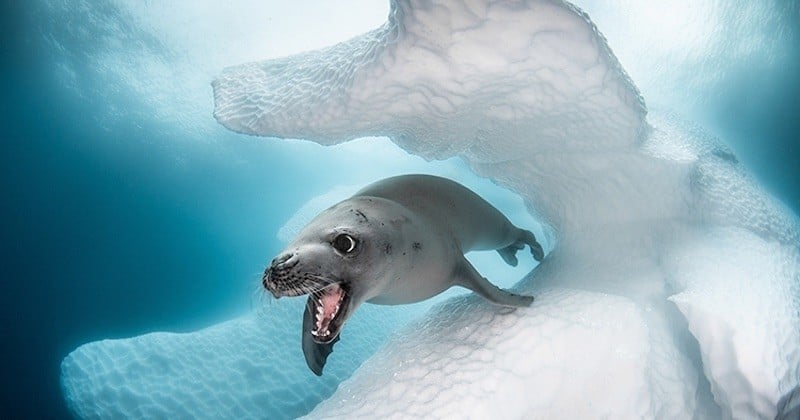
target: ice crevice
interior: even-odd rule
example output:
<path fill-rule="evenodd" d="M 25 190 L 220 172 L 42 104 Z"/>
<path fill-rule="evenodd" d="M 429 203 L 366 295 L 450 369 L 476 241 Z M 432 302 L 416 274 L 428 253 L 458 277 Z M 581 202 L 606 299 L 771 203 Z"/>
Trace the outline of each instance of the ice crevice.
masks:
<path fill-rule="evenodd" d="M 541 418 L 790 418 L 800 411 L 800 261 L 797 218 L 761 189 L 718 139 L 664 111 L 648 114 L 643 99 L 588 16 L 571 4 L 559 0 L 502 1 L 395 0 L 387 22 L 376 30 L 326 49 L 228 68 L 213 82 L 216 120 L 232 130 L 254 135 L 312 140 L 327 145 L 365 136 L 386 136 L 407 151 L 431 159 L 462 156 L 476 172 L 521 194 L 529 208 L 555 230 L 558 243 L 542 264 L 514 287 L 538 297 L 532 307 L 508 313 L 471 296 L 451 300 L 397 333 L 309 414 L 313 417 L 387 416 Z M 89 417 L 104 400 L 102 375 L 115 374 L 120 388 L 135 387 L 153 378 L 130 379 L 111 362 L 99 373 L 92 371 L 91 358 L 111 354 L 113 346 L 134 346 L 130 344 L 95 343 L 79 348 L 63 362 L 63 384 L 74 411 Z M 270 402 L 296 392 L 303 383 L 290 377 L 261 396 Z M 248 407 L 252 398 L 239 387 L 230 387 L 229 406 Z M 267 343 L 269 349 L 297 346 L 276 329 Z M 286 370 L 278 363 L 257 369 L 266 384 Z M 264 414 L 251 407 L 234 413 L 258 418 Z M 208 373 L 199 382 L 234 373 Z M 181 400 L 172 404 L 184 410 L 191 405 Z M 251 354 L 229 356 L 248 360 Z"/>

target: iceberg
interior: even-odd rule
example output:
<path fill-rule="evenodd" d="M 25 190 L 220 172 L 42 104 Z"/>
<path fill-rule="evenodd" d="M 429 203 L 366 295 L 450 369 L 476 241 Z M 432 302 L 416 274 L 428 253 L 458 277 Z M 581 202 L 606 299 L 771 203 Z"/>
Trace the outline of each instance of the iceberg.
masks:
<path fill-rule="evenodd" d="M 232 130 L 253 135 L 308 139 L 327 146 L 366 136 L 385 136 L 407 151 L 427 159 L 464 158 L 474 172 L 520 194 L 530 211 L 547 224 L 556 241 L 546 259 L 513 288 L 538 296 L 533 307 L 510 312 L 494 308 L 472 296 L 455 296 L 416 319 L 415 312 L 365 306 L 373 313 L 347 329 L 360 340 L 344 340 L 337 351 L 353 356 L 317 383 L 298 373 L 302 367 L 294 326 L 264 322 L 255 314 L 191 334 L 151 334 L 131 339 L 90 343 L 75 350 L 62 362 L 62 385 L 71 410 L 80 417 L 144 416 L 214 418 L 281 416 L 338 417 L 381 416 L 576 418 L 798 418 L 800 406 L 800 221 L 754 181 L 722 141 L 667 111 L 651 112 L 588 14 L 560 0 L 496 1 L 392 0 L 388 21 L 377 29 L 328 48 L 226 69 L 213 84 L 216 120 Z M 302 399 L 313 394 L 318 406 Z"/>

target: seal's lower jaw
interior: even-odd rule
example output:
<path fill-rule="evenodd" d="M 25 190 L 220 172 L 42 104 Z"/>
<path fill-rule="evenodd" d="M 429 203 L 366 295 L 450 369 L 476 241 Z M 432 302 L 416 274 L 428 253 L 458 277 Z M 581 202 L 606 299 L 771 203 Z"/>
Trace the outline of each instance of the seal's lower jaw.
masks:
<path fill-rule="evenodd" d="M 350 295 L 345 286 L 340 284 L 332 284 L 319 292 L 310 295 L 307 303 L 314 314 L 314 321 L 312 324 L 310 333 L 314 341 L 321 344 L 329 343 L 337 337 L 346 318 L 350 300 Z"/>

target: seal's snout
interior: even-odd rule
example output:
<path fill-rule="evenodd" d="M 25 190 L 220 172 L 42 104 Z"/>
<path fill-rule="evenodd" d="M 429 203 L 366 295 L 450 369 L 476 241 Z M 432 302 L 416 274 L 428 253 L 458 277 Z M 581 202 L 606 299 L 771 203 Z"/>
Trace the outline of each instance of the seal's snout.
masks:
<path fill-rule="evenodd" d="M 272 293 L 277 298 L 284 296 L 295 296 L 305 293 L 298 287 L 303 281 L 303 274 L 295 272 L 294 268 L 298 265 L 299 259 L 297 254 L 288 252 L 279 255 L 271 261 L 270 266 L 266 269 L 262 278 L 262 284 L 264 288 Z"/>

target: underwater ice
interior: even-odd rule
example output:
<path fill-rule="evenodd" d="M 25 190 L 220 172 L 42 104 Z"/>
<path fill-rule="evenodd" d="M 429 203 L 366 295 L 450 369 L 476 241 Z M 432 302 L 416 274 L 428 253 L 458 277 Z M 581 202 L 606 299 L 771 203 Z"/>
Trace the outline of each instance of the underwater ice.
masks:
<path fill-rule="evenodd" d="M 760 188 L 719 140 L 667 113 L 651 113 L 588 16 L 571 5 L 557 1 L 393 1 L 388 22 L 376 30 L 329 48 L 269 61 L 231 67 L 214 82 L 217 120 L 233 130 L 258 135 L 309 139 L 328 145 L 364 136 L 385 135 L 406 150 L 432 160 L 461 155 L 475 171 L 521 194 L 529 207 L 555 230 L 558 243 L 542 264 L 514 287 L 537 296 L 534 306 L 509 313 L 472 296 L 454 297 L 395 333 L 380 327 L 404 323 L 414 312 L 367 305 L 359 311 L 372 311 L 347 327 L 334 355 L 346 355 L 349 362 L 319 380 L 304 371 L 298 346 L 299 317 L 285 316 L 297 324 L 266 322 L 255 314 L 191 334 L 152 334 L 127 340 L 93 342 L 81 347 L 64 359 L 62 383 L 70 407 L 79 417 L 267 417 L 307 413 L 310 392 L 325 400 L 310 412 L 309 417 L 398 416 L 532 418 L 797 418 L 800 413 L 800 262 L 798 220 Z M 296 309 L 282 301 L 278 312 Z"/>
<path fill-rule="evenodd" d="M 100 341 L 87 344 L 70 354 L 62 363 L 62 386 L 70 408 L 78 418 L 203 418 L 214 419 L 295 417 L 311 410 L 318 401 L 330 395 L 342 378 L 351 375 L 357 366 L 384 342 L 390 329 L 372 331 L 375 324 L 390 325 L 407 323 L 416 311 L 386 310 L 376 307 L 365 307 L 366 313 L 348 323 L 348 335 L 359 340 L 344 340 L 337 347 L 337 351 L 346 356 L 329 365 L 325 377 L 319 378 L 308 372 L 299 344 L 301 319 L 304 301 L 290 300 L 271 305 L 268 311 L 257 311 L 239 318 L 193 333 L 153 333 L 129 339 Z"/>

